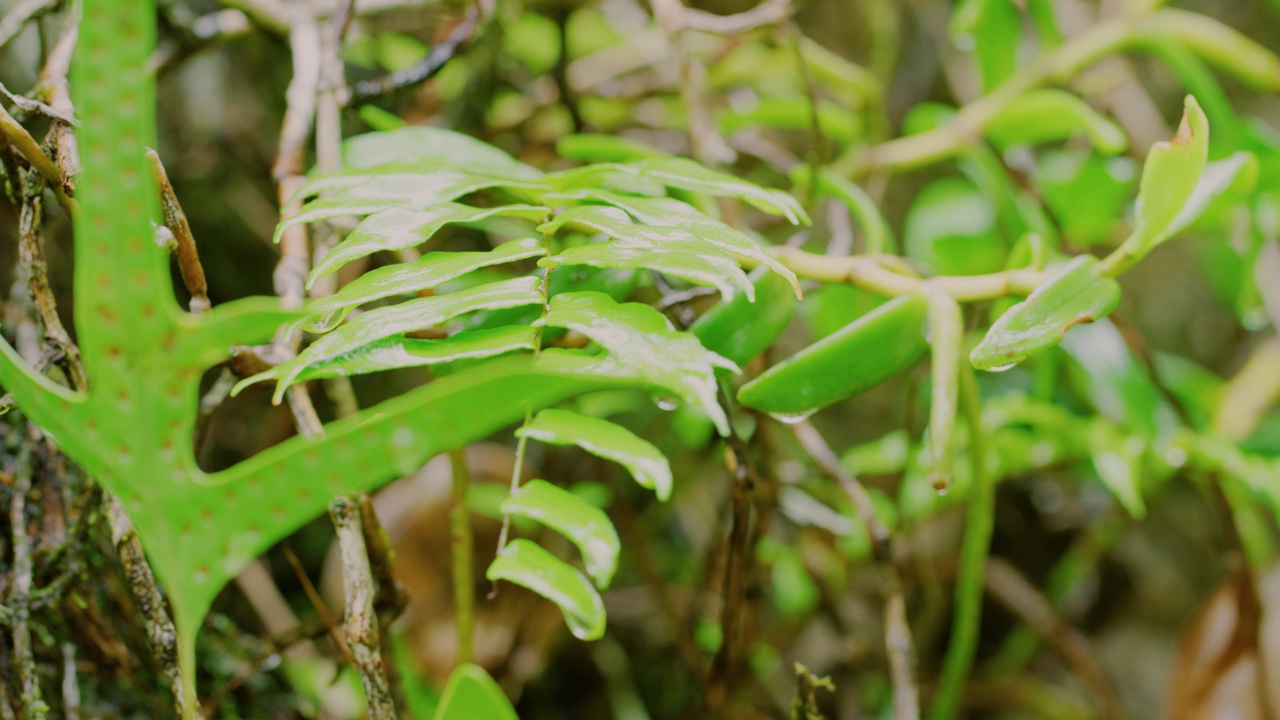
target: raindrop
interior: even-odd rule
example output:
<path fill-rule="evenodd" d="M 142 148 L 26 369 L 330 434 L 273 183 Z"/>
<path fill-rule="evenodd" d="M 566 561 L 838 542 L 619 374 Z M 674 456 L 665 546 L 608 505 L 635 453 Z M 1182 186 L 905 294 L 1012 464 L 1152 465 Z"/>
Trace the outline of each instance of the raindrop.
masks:
<path fill-rule="evenodd" d="M 673 411 L 679 408 L 679 400 L 671 396 L 658 396 L 653 399 L 659 408 L 664 411 Z"/>
<path fill-rule="evenodd" d="M 993 372 L 1004 372 L 1009 370 L 1018 364 L 1015 362 L 1011 362 L 1009 363 L 995 366 L 988 368 L 988 371 Z"/>
<path fill-rule="evenodd" d="M 800 413 L 770 413 L 770 416 L 781 423 L 792 425 L 800 423 L 808 419 L 814 413 L 813 409 L 809 411 Z"/>

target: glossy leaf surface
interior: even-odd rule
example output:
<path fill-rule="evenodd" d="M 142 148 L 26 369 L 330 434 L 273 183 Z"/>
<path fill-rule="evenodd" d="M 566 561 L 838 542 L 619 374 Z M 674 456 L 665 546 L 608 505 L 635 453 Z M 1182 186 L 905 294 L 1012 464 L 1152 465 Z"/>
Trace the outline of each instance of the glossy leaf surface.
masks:
<path fill-rule="evenodd" d="M 672 473 L 667 459 L 655 446 L 623 427 L 607 420 L 558 409 L 547 409 L 538 413 L 531 422 L 517 431 L 517 436 L 557 445 L 575 445 L 592 454 L 612 461 L 624 466 L 641 486 L 653 490 L 660 501 L 666 501 L 670 496 L 673 482 Z"/>
<path fill-rule="evenodd" d="M 394 208 L 379 212 L 366 218 L 341 242 L 330 250 L 311 272 L 308 279 L 308 288 L 320 278 L 335 272 L 347 263 L 380 251 L 402 250 L 420 245 L 428 240 L 446 224 L 474 222 L 493 217 L 512 217 L 541 221 L 550 211 L 546 208 L 528 205 L 516 205 L 491 208 L 478 208 L 451 202 L 432 204 L 424 210 Z"/>
<path fill-rule="evenodd" d="M 738 394 L 739 401 L 752 408 L 780 415 L 804 415 L 865 391 L 877 385 L 914 363 L 925 350 L 925 326 L 927 302 L 922 295 L 910 295 L 898 298 L 859 318 L 842 329 L 781 362 L 741 388 Z"/>
<path fill-rule="evenodd" d="M 594 579 L 596 586 L 603 589 L 608 587 L 616 570 L 621 544 L 616 531 L 604 511 L 570 492 L 543 480 L 534 479 L 524 484 L 504 501 L 501 508 L 504 513 L 533 520 L 560 533 L 573 542 L 582 555 L 587 573 Z"/>
<path fill-rule="evenodd" d="M 542 226 L 543 232 L 554 232 L 569 224 L 575 224 L 604 234 L 612 240 L 602 243 L 589 243 L 568 248 L 542 261 L 542 266 L 577 265 L 631 269 L 649 269 L 698 284 L 717 288 L 725 298 L 731 298 L 740 290 L 753 297 L 754 291 L 746 275 L 735 260 L 704 240 L 682 229 L 666 227 L 654 227 L 631 222 L 626 213 L 618 209 L 598 206 L 580 206 L 563 211 L 553 221 Z"/>
<path fill-rule="evenodd" d="M 700 409 L 712 419 L 722 434 L 728 435 L 728 421 L 718 402 L 714 370 L 718 367 L 735 372 L 740 371 L 734 363 L 703 348 L 695 336 L 674 330 L 666 318 L 649 306 L 637 303 L 618 303 L 606 295 L 594 292 L 575 292 L 554 296 L 543 322 L 547 325 L 572 330 L 598 343 L 609 355 L 609 364 L 597 363 L 598 368 L 616 378 L 619 374 L 640 379 L 644 384 L 666 390 Z"/>
<path fill-rule="evenodd" d="M 539 304 L 543 302 L 539 280 L 531 276 L 479 286 L 443 296 L 421 298 L 367 312 L 319 339 L 296 357 L 242 382 L 238 387 L 268 379 L 278 380 L 274 400 L 278 403 L 286 390 L 308 366 L 335 359 L 384 338 L 436 326 L 464 313 Z"/>
<path fill-rule="evenodd" d="M 581 640 L 596 640 L 603 636 L 606 620 L 603 602 L 591 584 L 582 574 L 535 543 L 525 539 L 515 539 L 506 546 L 488 568 L 486 576 L 490 581 L 504 580 L 527 588 L 559 606 L 573 635 Z"/>
<path fill-rule="evenodd" d="M 740 365 L 754 358 L 771 346 L 787 327 L 794 313 L 797 303 L 791 287 L 783 277 L 764 268 L 758 268 L 750 274 L 755 290 L 755 301 L 751 302 L 745 294 L 736 295 L 733 299 L 721 302 L 698 318 L 689 329 L 701 342 L 704 347 Z"/>
<path fill-rule="evenodd" d="M 397 264 L 376 269 L 362 275 L 332 295 L 313 301 L 307 308 L 311 317 L 321 316 L 351 308 L 373 301 L 397 295 L 410 295 L 435 287 L 481 268 L 545 255 L 545 251 L 539 239 L 529 238 L 505 243 L 488 252 L 429 252 L 413 262 Z"/>
<path fill-rule="evenodd" d="M 521 351 L 533 351 L 536 346 L 536 331 L 532 328 L 522 325 L 467 331 L 442 339 L 419 339 L 396 336 L 376 341 L 329 360 L 308 366 L 296 377 L 295 382 L 324 378 L 360 375 L 400 368 L 424 366 L 493 357 Z"/>
<path fill-rule="evenodd" d="M 810 220 L 803 208 L 791 195 L 778 190 L 763 188 L 730 175 L 712 170 L 690 159 L 675 157 L 663 157 L 637 161 L 630 163 L 644 174 L 657 180 L 670 187 L 717 196 L 736 197 L 765 212 L 786 217 L 792 224 L 808 224 Z"/>
<path fill-rule="evenodd" d="M 982 341 L 970 354 L 970 361 L 976 369 L 999 371 L 1007 369 L 1035 353 L 1058 344 L 1069 329 L 1077 324 L 1094 322 L 1108 315 L 1120 301 L 1120 286 L 1115 280 L 1103 274 L 1100 262 L 1091 256 L 1083 255 L 1071 260 L 1046 279 L 1026 300 L 1015 305 L 994 323 Z"/>

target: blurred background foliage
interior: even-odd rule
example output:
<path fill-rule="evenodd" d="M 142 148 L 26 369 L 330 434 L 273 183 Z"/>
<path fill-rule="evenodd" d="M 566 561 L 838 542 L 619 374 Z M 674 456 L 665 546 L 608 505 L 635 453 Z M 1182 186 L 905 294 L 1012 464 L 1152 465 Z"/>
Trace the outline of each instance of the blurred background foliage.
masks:
<path fill-rule="evenodd" d="M 1280 361 L 1274 327 L 1280 313 L 1280 78 L 1261 88 L 1244 73 L 1214 73 L 1187 45 L 1155 36 L 1066 78 L 1065 87 L 1110 121 L 1066 142 L 1028 143 L 1026 128 L 997 128 L 939 162 L 858 172 L 860 186 L 888 224 L 878 233 L 844 203 L 818 197 L 792 172 L 799 163 L 852 170 L 866 147 L 933 127 L 1071 38 L 1154 3 L 1111 0 L 809 0 L 761 5 L 765 23 L 666 32 L 645 2 L 508 1 L 493 7 L 431 79 L 368 98 L 343 114 L 343 135 L 424 122 L 466 132 L 545 170 L 571 167 L 555 146 L 573 133 L 608 133 L 700 159 L 766 186 L 796 187 L 816 223 L 801 232 L 779 223 L 755 228 L 774 242 L 826 253 L 899 252 L 926 274 L 970 275 L 1029 265 L 1038 251 L 1026 233 L 1066 253 L 1105 252 L 1125 237 L 1143 158 L 1151 144 L 1173 136 L 1185 93 L 1197 95 L 1213 123 L 1211 160 L 1249 149 L 1261 161 L 1257 189 L 1218 203 L 1191 231 L 1161 247 L 1123 278 L 1124 300 L 1110 321 L 1075 328 L 1062 345 L 1009 372 L 978 376 L 998 493 L 977 664 L 960 702 L 963 716 L 1003 718 L 1173 717 L 1190 687 L 1223 703 L 1182 717 L 1260 717 L 1258 694 L 1238 690 L 1240 663 L 1253 662 L 1259 688 L 1280 681 L 1262 657 L 1280 647 L 1266 620 L 1280 609 L 1280 592 L 1267 592 L 1280 494 Z M 667 452 L 677 476 L 673 501 L 660 505 L 606 464 L 575 450 L 534 450 L 529 474 L 573 483 L 608 509 L 623 536 L 623 565 L 606 599 L 610 631 L 599 643 L 574 642 L 553 605 L 511 588 L 478 608 L 477 659 L 515 700 L 522 718 L 691 718 L 700 716 L 705 667 L 722 640 L 718 606 L 731 484 L 709 422 L 685 407 L 666 411 L 635 391 L 589 395 L 578 407 L 621 420 Z M 892 717 L 878 573 L 865 532 L 845 496 L 821 475 L 786 424 L 741 413 L 762 471 L 744 628 L 745 665 L 734 677 L 724 717 L 787 718 L 796 690 L 795 661 L 831 679 L 834 691 L 816 690 L 817 711 L 830 718 Z M 172 0 L 162 4 L 158 58 L 159 150 L 197 238 L 214 303 L 271 291 L 277 206 L 272 170 L 292 63 L 285 33 L 259 10 L 276 2 Z M 318 618 L 339 603 L 330 523 L 320 519 L 265 556 L 263 571 L 223 591 L 202 636 L 201 679 L 211 717 L 361 717 L 358 681 L 309 661 L 332 652 Z M 952 492 L 934 494 L 922 434 L 928 416 L 929 374 L 926 364 L 811 418 L 847 470 L 869 486 L 881 521 L 893 530 L 916 653 L 918 686 L 927 706 L 946 655 L 957 561 L 971 479 L 962 460 Z M 435 462 L 375 497 L 412 599 L 393 636 L 395 674 L 414 717 L 429 717 L 454 655 L 447 547 L 448 463 Z M 77 644 L 84 717 L 162 717 L 169 711 L 104 538 L 93 584 L 67 596 L 80 610 L 38 611 L 38 656 L 49 688 L 61 675 L 59 643 Z M 416 66 L 469 20 L 461 3 L 360 1 L 343 58 L 352 84 Z M 199 457 L 206 468 L 223 468 L 294 433 L 291 417 L 260 389 L 229 400 L 216 413 Z M 884 300 L 849 284 L 811 285 L 781 341 L 749 367 L 753 372 L 844 326 Z M 470 448 L 479 569 L 491 559 L 514 445 L 508 435 Z M 1280 48 L 1280 3 L 1195 0 L 1171 4 L 1217 20 L 1268 48 Z M 15 93 L 31 88 L 60 15 L 53 11 L 11 39 L 0 55 L 0 82 Z M 62 310 L 70 318 L 70 230 L 64 216 L 52 215 L 46 252 Z M 406 371 L 356 380 L 362 406 L 392 396 L 427 376 Z M 437 247 L 466 248 L 503 225 L 444 231 Z M 240 8 L 252 21 L 201 35 L 200 21 Z M 319 631 L 285 650 L 276 640 L 292 617 Z M 709 0 L 694 8 L 718 16 L 753 10 L 738 0 Z M 977 332 L 1009 303 L 977 304 L 968 325 Z M 632 299 L 657 302 L 661 293 L 641 277 Z M 1187 620 L 1211 594 L 1216 604 L 1180 637 Z M 0 202 L 0 225 L 17 227 L 16 205 Z M 6 453 L 22 444 L 18 426 L 6 426 Z M 3 234 L 0 257 L 13 258 L 16 233 Z M 0 262 L 0 287 L 20 280 Z"/>

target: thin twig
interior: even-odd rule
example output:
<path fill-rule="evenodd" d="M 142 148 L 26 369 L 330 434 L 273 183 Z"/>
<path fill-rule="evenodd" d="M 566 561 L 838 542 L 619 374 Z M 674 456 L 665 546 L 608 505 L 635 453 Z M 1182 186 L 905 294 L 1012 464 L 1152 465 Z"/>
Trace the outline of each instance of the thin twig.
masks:
<path fill-rule="evenodd" d="M 379 79 L 358 82 L 351 88 L 344 91 L 339 97 L 341 104 L 348 107 L 361 105 L 404 88 L 415 86 L 435 76 L 444 66 L 451 59 L 467 45 L 474 36 L 481 17 L 479 4 L 469 7 L 463 18 L 444 40 L 434 45 L 425 57 L 408 67 Z"/>
<path fill-rule="evenodd" d="M 824 476 L 838 483 L 848 496 L 868 533 L 873 555 L 883 571 L 882 594 L 885 605 L 885 642 L 894 694 L 894 720 L 917 720 L 920 714 L 918 692 L 914 678 L 914 656 L 913 641 L 906 613 L 900 578 L 894 561 L 891 535 L 876 515 L 872 499 L 862 484 L 840 464 L 838 457 L 813 425 L 806 420 L 791 426 L 794 434 Z"/>
<path fill-rule="evenodd" d="M 744 33 L 768 25 L 778 24 L 790 18 L 793 10 L 792 0 L 767 0 L 750 10 L 729 15 L 718 15 L 693 8 L 688 8 L 684 11 L 683 28 L 723 35 L 732 35 Z"/>
<path fill-rule="evenodd" d="M 0 48 L 2 48 L 22 30 L 26 23 L 42 14 L 54 10 L 57 6 L 62 4 L 63 0 L 19 0 L 19 2 L 7 11 L 0 19 Z"/>
<path fill-rule="evenodd" d="M 57 166 L 25 128 L 0 105 L 0 130 L 12 145 L 32 167 L 33 167 L 50 183 L 59 202 L 73 219 L 78 215 L 78 205 L 75 200 L 69 197 L 63 188 L 61 175 Z"/>
<path fill-rule="evenodd" d="M 726 461 L 733 476 L 732 503 L 732 522 L 729 536 L 723 584 L 721 617 L 722 641 L 710 667 L 704 705 L 711 712 L 718 712 L 723 705 L 727 695 L 731 678 L 738 665 L 739 643 L 746 582 L 750 572 L 749 564 L 754 550 L 747 545 L 751 535 L 752 513 L 752 496 L 757 480 L 744 443 L 734 425 L 726 392 L 720 387 L 720 401 L 729 423 L 728 448 Z"/>
<path fill-rule="evenodd" d="M 42 699 L 34 662 L 30 629 L 28 625 L 30 600 L 33 581 L 33 566 L 26 514 L 26 496 L 31 488 L 31 470 L 28 447 L 23 447 L 13 473 L 14 481 L 11 491 L 9 519 L 12 539 L 13 561 L 7 606 L 10 612 L 8 623 L 12 630 L 13 646 L 12 664 L 16 666 L 18 684 L 21 695 L 19 699 L 23 717 L 39 720 L 47 717 L 48 707 Z"/>
<path fill-rule="evenodd" d="M 77 678 L 75 661 L 76 645 L 71 642 L 63 642 L 61 646 L 63 658 L 63 674 L 61 688 L 62 692 L 63 712 L 65 720 L 80 720 L 80 693 Z"/>
<path fill-rule="evenodd" d="M 1057 612 L 1049 601 L 1009 563 L 999 558 L 993 558 L 987 561 L 984 577 L 987 592 L 1003 606 L 1055 646 L 1079 678 L 1105 720 L 1123 720 L 1125 714 L 1119 700 L 1085 638 Z"/>
<path fill-rule="evenodd" d="M 352 664 L 355 662 L 345 638 L 338 628 L 337 623 L 338 619 L 330 610 L 289 544 L 281 544 L 282 553 L 294 571 L 306 595 L 327 629 L 328 633 L 344 662 Z"/>
<path fill-rule="evenodd" d="M 344 620 L 345 636 L 364 687 L 370 720 L 395 720 L 397 714 L 380 653 L 379 631 L 373 604 L 375 594 L 363 532 L 359 505 L 346 498 L 339 497 L 330 502 L 329 511 L 337 532 L 343 568 L 343 580 L 346 608 Z"/>

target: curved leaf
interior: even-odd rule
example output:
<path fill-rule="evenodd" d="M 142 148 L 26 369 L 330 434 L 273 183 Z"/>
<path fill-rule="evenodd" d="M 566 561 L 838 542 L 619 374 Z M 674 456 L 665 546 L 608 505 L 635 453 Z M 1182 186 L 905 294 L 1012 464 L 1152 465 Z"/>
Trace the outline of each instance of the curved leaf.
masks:
<path fill-rule="evenodd" d="M 772 367 L 740 389 L 738 399 L 743 404 L 766 412 L 787 416 L 803 416 L 874 387 L 915 362 L 925 350 L 925 326 L 927 302 L 923 295 L 909 295 L 895 299 L 859 318 L 842 329 Z"/>
<path fill-rule="evenodd" d="M 1099 153 L 1110 155 L 1121 153 L 1127 148 L 1128 141 L 1123 131 L 1114 123 L 1098 114 L 1084 100 L 1069 92 L 1053 89 L 1041 89 L 1028 92 L 1009 103 L 985 125 L 986 135 L 1000 148 L 1021 144 L 1032 145 L 1051 141 L 1064 140 L 1079 135 L 1087 135 Z"/>
<path fill-rule="evenodd" d="M 672 473 L 667 459 L 655 446 L 623 427 L 607 420 L 558 409 L 547 409 L 538 413 L 531 422 L 516 432 L 517 437 L 527 437 L 543 443 L 559 445 L 575 445 L 592 454 L 625 466 L 640 486 L 653 490 L 659 499 L 665 501 L 669 498 L 673 482 Z"/>
<path fill-rule="evenodd" d="M 315 300 L 307 308 L 310 317 L 322 316 L 384 298 L 397 295 L 409 295 L 432 288 L 481 268 L 546 255 L 541 243 L 536 237 L 506 242 L 489 252 L 431 252 L 412 262 L 393 265 L 376 269 L 362 275 L 332 295 Z"/>
<path fill-rule="evenodd" d="M 728 174 L 712 170 L 688 158 L 672 157 L 662 157 L 636 161 L 630 164 L 646 175 L 660 181 L 666 186 L 716 196 L 736 197 L 765 212 L 786 217 L 792 224 L 810 224 L 810 219 L 801 205 L 789 194 L 779 190 L 763 188 Z"/>
<path fill-rule="evenodd" d="M 547 208 L 528 205 L 515 205 L 490 208 L 477 208 L 451 202 L 433 205 L 424 210 L 413 210 L 405 208 L 393 208 L 379 212 L 365 219 L 341 242 L 330 250 L 311 272 L 307 283 L 308 289 L 320 278 L 332 273 L 351 261 L 381 251 L 392 251 L 415 247 L 427 241 L 446 224 L 475 222 L 492 217 L 516 217 L 537 221 L 543 219 L 551 211 Z"/>
<path fill-rule="evenodd" d="M 649 306 L 637 303 L 618 303 L 608 296 L 598 292 L 575 292 L 557 295 L 551 298 L 549 311 L 539 323 L 575 331 L 599 344 L 610 354 L 609 374 L 614 377 L 622 375 L 637 378 L 646 384 L 667 390 L 699 408 L 713 420 L 722 435 L 728 435 L 728 421 L 718 401 L 714 369 L 718 367 L 738 372 L 738 367 L 730 361 L 705 349 L 694 336 L 674 330 L 666 318 Z"/>
<path fill-rule="evenodd" d="M 447 683 L 434 716 L 434 720 L 518 720 L 516 712 L 497 683 L 481 668 L 472 664 L 464 664 L 454 670 Z"/>
<path fill-rule="evenodd" d="M 1047 278 L 1026 300 L 1013 306 L 994 323 L 982 341 L 970 354 L 971 364 L 978 369 L 996 371 L 1006 370 L 1033 354 L 1058 344 L 1072 326 L 1096 321 L 1108 315 L 1119 302 L 1121 291 L 1118 283 L 1103 273 L 1102 264 L 1093 256 L 1083 255 L 1072 259 Z"/>
<path fill-rule="evenodd" d="M 277 242 L 285 230 L 296 225 L 339 217 L 368 215 L 392 208 L 425 208 L 485 189 L 500 187 L 514 191 L 545 191 L 547 187 L 538 182 L 516 180 L 455 170 L 442 170 L 428 173 L 412 172 L 361 172 L 322 177 L 308 182 L 294 196 L 302 198 L 324 195 L 305 204 L 299 212 L 278 224 L 274 237 Z"/>
<path fill-rule="evenodd" d="M 1144 164 L 1137 204 L 1137 221 L 1129 238 L 1105 263 L 1109 275 L 1118 275 L 1169 237 L 1170 228 L 1192 198 L 1206 164 L 1209 139 L 1209 128 L 1207 118 L 1192 95 L 1185 98 L 1185 111 L 1175 137 L 1170 142 L 1158 142 L 1151 149 Z"/>
<path fill-rule="evenodd" d="M 278 380 L 273 402 L 279 403 L 284 392 L 307 367 L 338 358 L 381 339 L 439 325 L 459 315 L 477 310 L 506 308 L 543 303 L 539 279 L 532 277 L 523 277 L 506 281 L 486 284 L 444 296 L 421 298 L 367 312 L 318 340 L 297 356 L 266 371 L 241 382 L 236 389 L 271 378 Z"/>
<path fill-rule="evenodd" d="M 579 206 L 563 211 L 553 220 L 540 227 L 543 232 L 555 232 L 567 224 L 576 224 L 604 234 L 613 241 L 585 244 L 569 248 L 540 262 L 540 266 L 579 265 L 631 269 L 649 269 L 698 284 L 717 288 L 725 298 L 732 298 L 740 288 L 753 300 L 754 291 L 746 275 L 735 260 L 726 255 L 717 247 L 682 229 L 641 225 L 632 222 L 625 212 L 614 208 L 595 206 Z"/>
<path fill-rule="evenodd" d="M 401 368 L 424 366 L 458 361 L 488 358 L 519 351 L 532 351 L 537 347 L 535 330 L 527 326 L 507 326 L 462 332 L 447 338 L 428 340 L 399 336 L 388 338 L 366 345 L 330 360 L 307 366 L 295 379 L 295 383 L 323 378 L 359 375 Z"/>
<path fill-rule="evenodd" d="M 422 164 L 431 167 L 452 167 L 476 170 L 517 179 L 536 180 L 543 174 L 537 169 L 516 160 L 500 149 L 464 134 L 440 128 L 424 126 L 411 126 L 394 130 L 356 135 L 343 142 L 343 163 L 348 168 L 371 169 L 390 165 L 403 166 Z"/>
<path fill-rule="evenodd" d="M 762 267 L 751 272 L 757 300 L 753 303 L 744 295 L 737 295 L 731 300 L 721 302 L 698 318 L 689 329 L 700 341 L 705 348 L 739 364 L 744 364 L 769 348 L 788 326 L 796 308 L 797 302 L 785 278 Z"/>
<path fill-rule="evenodd" d="M 606 620 L 603 602 L 591 584 L 582 574 L 535 543 L 525 539 L 515 539 L 504 548 L 487 569 L 486 578 L 492 581 L 503 580 L 522 586 L 553 602 L 560 607 L 568 626 L 576 638 L 583 640 L 596 640 L 603 636 Z"/>
<path fill-rule="evenodd" d="M 510 495 L 501 506 L 502 513 L 528 518 L 559 532 L 574 543 L 582 555 L 587 573 L 594 579 L 597 587 L 603 589 L 608 587 L 616 570 L 621 546 L 616 530 L 604 511 L 570 492 L 543 480 L 535 479 L 526 483 Z"/>
<path fill-rule="evenodd" d="M 664 197 L 645 197 L 625 196 L 605 191 L 597 191 L 590 195 L 591 199 L 611 205 L 624 211 L 643 224 L 656 227 L 673 227 L 686 232 L 703 241 L 739 259 L 746 259 L 758 264 L 763 264 L 786 279 L 794 289 L 797 299 L 801 295 L 798 280 L 793 272 L 749 236 L 681 201 Z"/>

